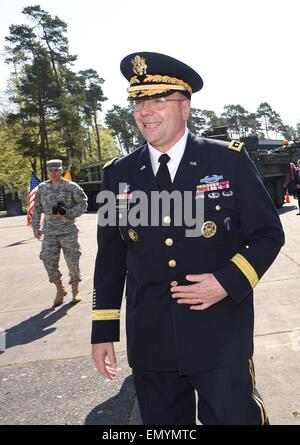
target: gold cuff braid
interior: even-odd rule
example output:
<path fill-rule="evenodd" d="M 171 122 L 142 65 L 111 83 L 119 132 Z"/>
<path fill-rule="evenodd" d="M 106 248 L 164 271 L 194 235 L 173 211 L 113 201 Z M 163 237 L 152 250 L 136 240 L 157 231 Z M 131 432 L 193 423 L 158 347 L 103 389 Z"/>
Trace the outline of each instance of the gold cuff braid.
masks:
<path fill-rule="evenodd" d="M 120 310 L 112 309 L 108 310 L 108 309 L 104 310 L 93 310 L 92 313 L 92 320 L 95 321 L 114 320 L 119 320 L 120 318 Z"/>
<path fill-rule="evenodd" d="M 258 284 L 259 280 L 258 276 L 255 270 L 245 257 L 240 254 L 236 254 L 231 260 L 241 271 L 246 277 L 248 280 L 252 288 L 253 288 Z"/>

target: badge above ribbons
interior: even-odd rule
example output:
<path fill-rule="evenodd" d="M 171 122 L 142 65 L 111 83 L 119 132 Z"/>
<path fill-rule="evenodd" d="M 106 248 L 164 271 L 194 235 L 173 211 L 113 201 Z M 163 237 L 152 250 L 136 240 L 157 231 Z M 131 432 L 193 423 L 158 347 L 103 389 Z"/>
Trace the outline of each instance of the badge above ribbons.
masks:
<path fill-rule="evenodd" d="M 209 184 L 213 183 L 218 182 L 224 179 L 223 176 L 224 175 L 215 175 L 217 174 L 210 176 L 203 177 L 205 178 L 200 179 L 200 184 Z"/>

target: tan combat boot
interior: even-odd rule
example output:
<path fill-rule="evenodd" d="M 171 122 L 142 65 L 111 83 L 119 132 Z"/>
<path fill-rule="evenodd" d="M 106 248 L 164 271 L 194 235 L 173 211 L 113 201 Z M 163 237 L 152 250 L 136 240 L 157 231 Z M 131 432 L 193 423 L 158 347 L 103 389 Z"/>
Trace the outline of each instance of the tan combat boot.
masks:
<path fill-rule="evenodd" d="M 53 283 L 55 284 L 57 289 L 57 293 L 53 304 L 54 307 L 59 306 L 63 303 L 63 298 L 66 294 L 67 296 L 67 292 L 63 285 L 62 281 L 57 281 L 59 282 Z"/>
<path fill-rule="evenodd" d="M 81 299 L 78 287 L 79 287 L 79 282 L 75 282 L 71 284 L 72 286 L 72 295 L 73 295 L 72 299 L 72 303 L 75 304 L 81 301 Z"/>

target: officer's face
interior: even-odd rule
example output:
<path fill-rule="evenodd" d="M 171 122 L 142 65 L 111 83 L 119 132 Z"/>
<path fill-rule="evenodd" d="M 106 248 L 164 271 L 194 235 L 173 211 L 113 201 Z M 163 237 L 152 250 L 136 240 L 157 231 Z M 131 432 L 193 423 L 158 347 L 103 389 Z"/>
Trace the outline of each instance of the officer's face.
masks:
<path fill-rule="evenodd" d="M 185 129 L 185 124 L 188 119 L 190 112 L 190 100 L 185 100 L 185 97 L 181 94 L 176 92 L 165 99 L 178 99 L 178 101 L 168 101 L 164 104 L 164 108 L 158 111 L 153 109 L 151 106 L 151 99 L 149 102 L 145 101 L 141 110 L 133 113 L 137 125 L 144 138 L 154 147 L 163 152 L 167 151 L 169 149 L 183 136 Z"/>
<path fill-rule="evenodd" d="M 50 180 L 55 181 L 59 181 L 62 175 L 62 169 L 48 169 L 48 173 Z"/>

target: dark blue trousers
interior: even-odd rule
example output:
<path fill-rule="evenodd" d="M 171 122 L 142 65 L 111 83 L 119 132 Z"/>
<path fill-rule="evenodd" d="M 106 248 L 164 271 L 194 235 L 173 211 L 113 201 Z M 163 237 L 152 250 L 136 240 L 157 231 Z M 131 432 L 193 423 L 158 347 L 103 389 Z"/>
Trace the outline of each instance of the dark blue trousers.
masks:
<path fill-rule="evenodd" d="M 133 369 L 133 375 L 143 423 L 147 425 L 196 425 L 196 405 L 195 390 L 198 397 L 198 420 L 205 425 L 261 425 L 268 424 L 267 414 L 262 400 L 256 388 L 253 363 L 251 359 L 233 367 L 195 373 L 190 375 L 179 375 L 177 371 L 161 372 L 144 371 Z"/>

